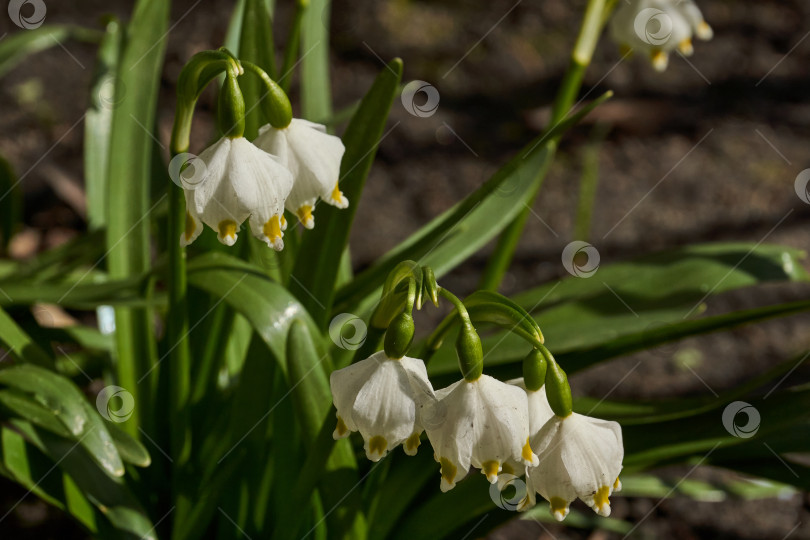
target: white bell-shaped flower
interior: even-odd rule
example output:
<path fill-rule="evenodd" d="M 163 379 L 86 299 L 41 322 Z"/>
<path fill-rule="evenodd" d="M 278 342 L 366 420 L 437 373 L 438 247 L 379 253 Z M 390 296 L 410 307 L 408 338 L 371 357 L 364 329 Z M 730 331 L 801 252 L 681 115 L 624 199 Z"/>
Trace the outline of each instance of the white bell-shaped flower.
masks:
<path fill-rule="evenodd" d="M 378 461 L 399 444 L 403 444 L 404 451 L 409 455 L 415 455 L 420 444 L 420 436 L 423 430 L 421 419 L 421 407 L 435 399 L 423 360 L 408 357 L 389 359 L 383 350 L 366 359 L 331 373 L 330 384 L 334 403 L 337 410 L 337 425 L 332 437 L 336 439 L 347 437 L 350 432 L 359 431 L 363 438 L 366 455 L 372 461 Z"/>
<path fill-rule="evenodd" d="M 462 380 L 436 392 L 437 400 L 424 415 L 432 420 L 425 422 L 425 430 L 434 449 L 434 457 L 441 465 L 441 490 L 445 492 L 453 488 L 458 480 L 463 479 L 471 465 L 480 469 L 491 483 L 495 483 L 504 463 L 513 459 L 525 466 L 536 465 L 538 460 L 529 443 L 529 425 L 527 396 L 523 390 L 483 374 L 475 381 Z"/>
<path fill-rule="evenodd" d="M 552 513 L 557 520 L 562 520 L 569 513 L 569 504 L 578 497 L 600 515 L 606 516 L 610 515 L 609 495 L 621 488 L 618 477 L 621 470 L 624 453 L 621 430 L 618 423 L 594 418 L 574 413 L 564 418 L 554 415 L 530 441 L 539 457 L 539 465 L 527 470 L 527 501 L 520 509 L 525 509 L 535 504 L 535 491 L 549 501 Z"/>
<path fill-rule="evenodd" d="M 199 158 L 205 165 L 203 172 L 195 170 L 193 177 L 181 177 L 187 208 L 185 230 L 180 239 L 181 245 L 187 245 L 194 241 L 202 231 L 203 223 L 217 231 L 219 241 L 230 246 L 236 242 L 238 229 L 245 220 L 249 218 L 250 228 L 255 236 L 277 250 L 283 249 L 282 232 L 286 224 L 283 217 L 284 203 L 292 188 L 293 178 L 289 170 L 272 156 L 241 137 L 223 137 L 200 154 Z"/>
<path fill-rule="evenodd" d="M 665 70 L 668 64 L 669 53 L 677 49 L 686 57 L 693 53 L 692 39 L 693 35 L 702 40 L 710 40 L 713 36 L 713 31 L 703 18 L 702 13 L 693 0 L 630 0 L 620 3 L 610 21 L 610 30 L 612 37 L 620 46 L 625 54 L 631 50 L 643 51 L 650 56 L 653 67 L 659 71 Z"/>
<path fill-rule="evenodd" d="M 318 198 L 338 208 L 347 208 L 349 201 L 340 190 L 338 184 L 341 162 L 345 149 L 340 138 L 326 133 L 326 126 L 301 119 L 293 119 L 287 127 L 279 129 L 268 124 L 260 128 L 256 143 L 259 148 L 279 157 L 280 161 L 293 172 L 294 182 L 293 188 L 286 202 L 286 208 L 297 215 L 302 224 L 309 229 L 314 228 L 314 219 L 312 214 Z"/>
<path fill-rule="evenodd" d="M 554 414 L 548 402 L 544 386 L 534 392 L 526 389 L 523 377 L 507 381 L 507 384 L 521 388 L 526 392 L 528 404 L 529 434 L 530 441 L 534 437 Z M 503 464 L 502 471 L 505 475 L 520 476 L 523 474 L 525 464 L 518 460 L 512 459 Z"/>

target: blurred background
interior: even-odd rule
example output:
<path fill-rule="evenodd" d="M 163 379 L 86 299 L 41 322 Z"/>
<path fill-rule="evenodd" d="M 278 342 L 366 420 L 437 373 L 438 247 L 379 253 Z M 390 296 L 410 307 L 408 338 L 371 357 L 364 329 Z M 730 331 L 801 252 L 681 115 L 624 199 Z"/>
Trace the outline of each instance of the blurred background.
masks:
<path fill-rule="evenodd" d="M 794 192 L 794 180 L 810 163 L 810 3 L 798 0 L 764 1 L 699 0 L 698 4 L 716 33 L 712 42 L 695 42 L 695 55 L 687 60 L 675 54 L 666 73 L 657 74 L 640 55 L 624 59 L 608 37 L 601 39 L 582 91 L 591 100 L 610 88 L 616 96 L 567 135 L 546 179 L 501 292 L 514 293 L 566 274 L 559 255 L 571 240 L 587 240 L 598 249 L 602 264 L 692 243 L 734 240 L 783 244 L 803 248 L 810 242 L 810 207 Z M 354 268 L 363 268 L 482 183 L 546 125 L 556 88 L 567 64 L 585 0 L 467 0 L 463 1 L 335 0 L 330 24 L 333 95 L 336 110 L 349 105 L 362 96 L 386 61 L 398 55 L 405 61 L 404 82 L 421 79 L 436 87 L 441 99 L 435 114 L 425 117 L 411 116 L 398 99 L 361 201 L 352 238 Z M 22 260 L 86 231 L 82 162 L 82 121 L 95 60 L 95 46 L 67 40 L 24 61 L 4 76 L 0 88 L 0 155 L 10 162 L 21 182 L 23 223 L 10 246 L 11 256 Z M 597 367 L 573 377 L 574 393 L 621 398 L 702 395 L 721 392 L 810 347 L 806 315 L 677 343 Z M 701 502 L 686 497 L 615 499 L 612 515 L 638 524 L 634 538 L 810 538 L 810 497 L 787 489 L 761 500 L 746 500 L 718 491 Z M 175 81 L 184 62 L 197 51 L 222 45 L 234 5 L 231 0 L 174 1 L 158 118 L 161 146 L 168 143 L 173 114 Z M 54 511 L 30 495 L 0 524 L 3 538 L 84 538 Z M 79 2 L 47 2 L 47 24 L 64 23 L 100 28 L 107 13 L 127 20 L 134 2 L 83 0 Z M 807 284 L 781 284 L 759 288 L 755 299 L 746 291 L 722 295 L 707 306 L 710 314 L 810 293 Z M 494 532 L 491 538 L 614 538 L 615 534 L 521 521 Z M 575 236 L 574 226 L 580 182 L 584 169 L 599 171 L 596 201 L 588 237 Z M 443 280 L 462 294 L 474 290 L 487 260 L 488 249 Z M 201 99 L 191 151 L 199 151 L 214 134 L 212 91 Z M 275 29 L 278 48 L 285 42 L 292 6 L 278 1 Z M 733 480 L 726 471 L 702 467 L 689 477 L 720 485 Z M 23 490 L 0 481 L 0 510 L 25 496 Z M 690 468 L 675 467 L 657 472 L 674 486 Z M 20 30 L 1 13 L 0 38 Z M 810 380 L 810 368 L 802 364 L 789 375 L 796 380 Z"/>

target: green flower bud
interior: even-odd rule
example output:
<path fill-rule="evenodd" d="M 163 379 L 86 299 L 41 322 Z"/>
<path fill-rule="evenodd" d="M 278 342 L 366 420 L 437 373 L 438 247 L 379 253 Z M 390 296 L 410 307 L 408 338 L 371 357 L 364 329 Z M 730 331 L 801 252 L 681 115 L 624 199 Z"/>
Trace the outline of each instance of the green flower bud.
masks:
<path fill-rule="evenodd" d="M 532 391 L 537 391 L 544 385 L 548 366 L 548 362 L 542 352 L 537 349 L 533 349 L 523 360 L 523 371 L 524 383 L 527 390 Z"/>
<path fill-rule="evenodd" d="M 549 403 L 556 416 L 564 418 L 568 416 L 572 413 L 572 399 L 570 387 L 567 378 L 566 374 L 549 353 L 544 355 L 548 361 L 548 365 L 545 377 L 546 395 Z"/>
<path fill-rule="evenodd" d="M 269 122 L 274 128 L 281 129 L 286 127 L 291 123 L 292 117 L 292 107 L 287 95 L 281 87 L 268 76 L 266 72 L 256 65 L 250 62 L 245 61 L 241 61 L 241 64 L 244 69 L 251 72 L 260 78 L 264 86 L 263 96 L 260 103 Z"/>
<path fill-rule="evenodd" d="M 245 102 L 235 74 L 229 71 L 226 76 L 219 96 L 218 109 L 218 123 L 223 135 L 233 138 L 242 137 L 245 129 Z"/>
<path fill-rule="evenodd" d="M 468 321 L 463 321 L 456 343 L 456 349 L 459 359 L 459 364 L 465 380 L 472 382 L 480 378 L 483 372 L 483 350 L 480 338 L 472 324 Z"/>
<path fill-rule="evenodd" d="M 384 344 L 384 350 L 387 356 L 392 359 L 398 359 L 405 356 L 413 340 L 415 330 L 414 321 L 412 315 L 406 311 L 396 316 L 388 327 L 385 335 Z"/>

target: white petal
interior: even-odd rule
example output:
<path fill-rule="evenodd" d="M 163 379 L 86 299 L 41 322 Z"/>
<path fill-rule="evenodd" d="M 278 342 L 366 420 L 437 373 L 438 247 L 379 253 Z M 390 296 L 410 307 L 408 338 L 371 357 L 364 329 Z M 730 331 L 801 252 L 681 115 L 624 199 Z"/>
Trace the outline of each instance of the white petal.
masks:
<path fill-rule="evenodd" d="M 415 432 L 416 416 L 416 406 L 410 394 L 410 384 L 407 373 L 397 360 L 387 360 L 380 363 L 359 391 L 353 407 L 352 418 L 366 442 L 366 454 L 373 461 L 377 461 L 391 449 L 408 439 Z"/>
<path fill-rule="evenodd" d="M 567 440 L 562 452 L 562 459 L 571 478 L 572 484 L 579 498 L 602 515 L 608 515 L 610 511 L 608 497 L 612 494 L 613 486 L 620 472 L 623 453 L 620 440 L 617 440 L 616 431 L 618 424 L 577 415 L 566 423 L 565 435 Z"/>
<path fill-rule="evenodd" d="M 330 376 L 330 386 L 333 399 L 339 417 L 350 431 L 357 431 L 358 429 L 353 419 L 353 408 L 358 393 L 372 372 L 377 369 L 378 364 L 386 359 L 384 352 L 379 352 L 366 359 L 339 370 L 333 371 Z"/>

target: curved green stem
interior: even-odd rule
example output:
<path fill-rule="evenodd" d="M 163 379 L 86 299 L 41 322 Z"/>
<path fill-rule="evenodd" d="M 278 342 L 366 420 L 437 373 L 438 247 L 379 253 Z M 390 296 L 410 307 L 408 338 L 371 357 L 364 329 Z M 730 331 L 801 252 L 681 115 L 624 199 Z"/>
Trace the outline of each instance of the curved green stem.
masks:
<path fill-rule="evenodd" d="M 603 27 L 607 18 L 606 0 L 589 0 L 586 8 L 578 37 L 573 49 L 570 62 L 553 104 L 550 124 L 555 127 L 567 117 L 581 88 L 583 76 L 590 62 Z M 522 235 L 531 207 L 539 192 L 539 187 L 528 197 L 526 206 L 505 229 L 500 236 L 494 252 L 486 268 L 479 288 L 489 290 L 497 290 L 505 273 L 511 264 L 518 242 Z"/>
<path fill-rule="evenodd" d="M 279 84 L 274 81 L 262 68 L 251 62 L 245 61 L 241 61 L 241 65 L 246 71 L 258 76 L 264 85 L 266 90 L 260 97 L 260 103 L 270 124 L 274 127 L 279 129 L 287 127 L 290 123 L 292 118 L 292 107 L 289 99 L 286 93 Z"/>

